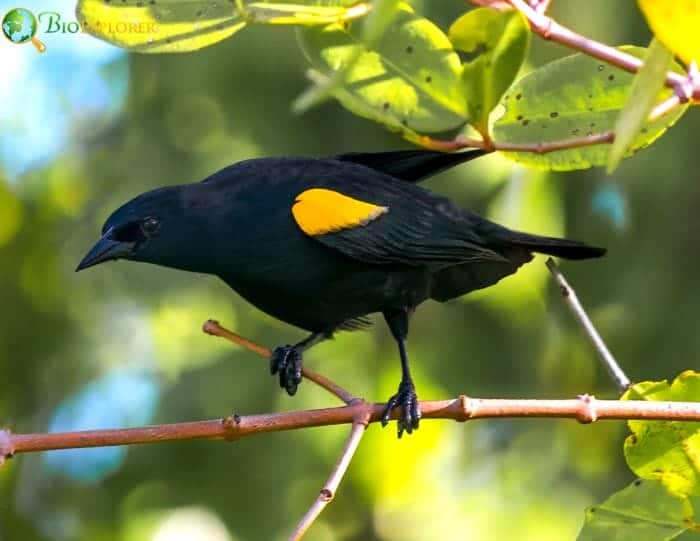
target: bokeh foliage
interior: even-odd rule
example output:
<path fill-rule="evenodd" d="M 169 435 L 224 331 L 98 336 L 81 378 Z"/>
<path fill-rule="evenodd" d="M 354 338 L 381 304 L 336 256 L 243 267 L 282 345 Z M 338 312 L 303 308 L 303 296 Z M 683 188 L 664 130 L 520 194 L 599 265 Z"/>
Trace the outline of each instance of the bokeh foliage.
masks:
<path fill-rule="evenodd" d="M 155 9 L 126 2 L 127 8 L 166 24 L 173 37 L 188 32 L 199 8 L 203 27 L 182 42 L 193 48 L 220 41 L 196 53 L 176 56 L 134 55 L 119 59 L 129 70 L 112 70 L 128 87 L 127 99 L 102 123 L 86 103 L 65 118 L 73 130 L 59 155 L 16 176 L 11 153 L 0 161 L 0 371 L 0 420 L 17 432 L 147 422 L 165 422 L 332 404 L 323 392 L 306 383 L 294 399 L 282 395 L 260 360 L 197 332 L 203 320 L 211 316 L 268 346 L 297 340 L 300 333 L 254 310 L 214 279 L 132 264 L 115 264 L 78 275 L 71 273 L 110 210 L 137 193 L 156 186 L 195 180 L 238 159 L 274 155 L 316 155 L 399 148 L 407 143 L 329 101 L 296 117 L 288 108 L 307 86 L 307 60 L 298 49 L 294 29 L 254 26 L 228 40 L 219 41 L 244 25 L 221 4 L 194 1 Z M 425 185 L 501 222 L 546 234 L 563 234 L 609 247 L 606 259 L 563 267 L 609 344 L 633 379 L 663 380 L 696 365 L 697 255 L 696 115 L 689 114 L 652 147 L 623 162 L 612 178 L 599 168 L 566 174 L 528 170 L 494 155 L 431 180 Z M 336 501 L 312 530 L 309 539 L 415 540 L 445 538 L 561 540 L 575 538 L 583 522 L 583 509 L 635 480 L 620 450 L 628 433 L 623 423 L 600 423 L 585 427 L 566 421 L 425 422 L 417 434 L 396 442 L 394 430 L 371 426 Z M 114 455 L 97 454 L 25 456 L 9 462 L 0 473 L 0 540 L 99 539 L 119 541 L 167 541 L 194 523 L 202 540 L 282 539 L 306 508 L 336 458 L 346 429 L 336 427 L 263 436 L 230 444 L 200 442 L 136 448 Z M 571 396 L 584 392 L 616 397 L 587 342 L 569 316 L 539 259 L 499 286 L 446 305 L 426 304 L 415 315 L 410 342 L 420 396 Z M 399 370 L 394 344 L 381 325 L 369 332 L 344 334 L 308 353 L 308 363 L 368 399 L 383 400 L 393 392 Z M 453 128 L 473 117 L 483 129 L 485 119 L 458 99 L 463 83 L 453 66 L 471 61 L 448 49 L 438 74 L 456 95 L 424 91 L 427 74 L 408 75 L 399 88 L 420 88 L 422 101 L 408 104 L 407 126 L 382 99 L 361 101 L 367 115 L 416 139 L 419 133 Z M 551 14 L 581 31 L 609 43 L 647 44 L 651 34 L 634 4 L 558 0 Z M 357 23 L 349 16 L 350 32 L 336 18 L 349 2 L 327 2 L 321 7 L 334 10 L 330 26 L 301 29 L 303 43 L 317 43 L 315 67 L 328 79 L 338 58 L 374 64 L 393 57 L 372 52 L 382 46 L 377 36 L 343 56 L 325 46 L 343 46 Z M 464 12 L 464 2 L 416 2 L 387 31 L 402 35 L 402 21 L 416 22 L 429 43 L 445 44 L 451 26 Z M 525 71 L 570 53 L 534 38 Z M 318 6 L 313 15 L 298 9 L 274 12 L 272 23 L 298 23 L 329 14 Z M 424 102 L 445 112 L 440 124 L 425 126 Z M 269 15 L 282 7 L 261 2 L 245 6 Z M 683 501 L 668 512 L 675 518 L 688 519 L 689 510 Z M 15 123 L 0 134 L 6 146 L 17 140 Z M 615 496 L 599 507 L 614 514 L 621 500 Z M 102 8 L 89 0 L 81 3 L 83 16 Z M 31 70 L 51 65 L 51 46 L 42 64 L 32 58 Z M 22 74 L 9 91 L 27 92 Z M 624 103 L 621 93 L 611 93 L 616 112 Z M 343 83 L 329 91 L 354 112 L 341 97 Z M 580 85 L 597 82 L 597 68 Z M 498 58 L 499 44 L 483 52 Z M 81 64 L 74 64 L 69 75 L 78 77 Z M 54 93 L 57 82 L 44 83 Z"/>

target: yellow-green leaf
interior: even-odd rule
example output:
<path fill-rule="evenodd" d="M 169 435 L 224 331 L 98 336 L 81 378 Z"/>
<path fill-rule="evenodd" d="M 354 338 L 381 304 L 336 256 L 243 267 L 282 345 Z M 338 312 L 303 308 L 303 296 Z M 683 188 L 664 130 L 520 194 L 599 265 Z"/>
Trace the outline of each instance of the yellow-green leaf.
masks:
<path fill-rule="evenodd" d="M 633 78 L 632 74 L 583 54 L 576 54 L 545 65 L 522 78 L 511 87 L 501 101 L 505 112 L 493 123 L 494 141 L 531 144 L 562 141 L 606 132 L 613 129 L 617 118 L 625 103 Z M 558 170 L 582 169 L 607 164 L 610 144 L 598 144 L 542 154 L 531 152 L 508 152 L 504 154 L 511 159 L 538 168 Z M 682 115 L 687 107 L 684 105 L 645 125 L 633 140 L 626 155 L 648 146 Z M 646 49 L 626 46 L 621 49 L 640 58 L 644 56 Z M 658 102 L 670 95 L 671 89 L 664 89 L 657 97 Z"/>
<path fill-rule="evenodd" d="M 342 70 L 335 71 L 332 77 L 326 77 L 323 84 L 314 84 L 303 92 L 295 101 L 292 107 L 294 112 L 301 113 L 313 107 L 331 96 L 334 90 L 342 85 L 347 72 L 355 63 L 364 50 L 358 47 L 355 51 L 355 57 L 347 59 Z M 363 20 L 363 40 L 366 45 L 372 47 L 399 13 L 402 2 L 398 0 L 374 0 L 371 11 Z"/>
<path fill-rule="evenodd" d="M 173 0 L 127 0 L 118 2 L 114 0 L 79 0 L 76 11 L 77 17 L 85 31 L 112 44 L 135 51 L 155 53 L 168 52 L 184 52 L 198 49 L 215 43 L 232 35 L 247 25 L 235 5 L 227 0 L 199 0 L 184 2 Z"/>
<path fill-rule="evenodd" d="M 629 486 L 614 494 L 601 504 L 586 509 L 585 524 L 578 537 L 578 541 L 663 541 L 673 539 L 693 525 L 693 510 L 687 498 L 681 495 L 675 494 L 658 482 L 637 480 Z"/>
<path fill-rule="evenodd" d="M 671 65 L 673 58 L 672 52 L 657 39 L 653 39 L 644 58 L 644 63 L 642 67 L 634 77 L 625 106 L 617 118 L 614 129 L 615 133 L 615 138 L 608 157 L 607 170 L 610 174 L 617 166 L 642 128 L 649 114 L 656 103 L 656 99 L 664 86 L 667 72 Z"/>
<path fill-rule="evenodd" d="M 331 94 L 355 114 L 381 122 L 391 129 L 401 131 L 438 132 L 460 127 L 466 120 L 465 108 L 459 90 L 460 61 L 445 34 L 429 20 L 415 14 L 409 6 L 401 3 L 397 13 L 375 44 L 369 45 L 364 40 L 362 25 L 347 22 L 331 24 L 325 27 L 311 27 L 300 32 L 301 43 L 305 53 L 316 71 L 326 78 L 332 78 L 336 72 L 344 72 L 342 83 L 332 90 Z"/>
<path fill-rule="evenodd" d="M 370 11 L 370 4 L 366 2 L 343 1 L 331 2 L 332 5 L 316 5 L 312 3 L 306 4 L 279 2 L 246 2 L 242 0 L 238 0 L 239 8 L 247 22 L 259 24 L 306 25 L 318 25 L 353 19 L 364 15 Z"/>
<path fill-rule="evenodd" d="M 687 64 L 693 60 L 700 61 L 700 35 L 697 31 L 700 27 L 700 2 L 696 0 L 638 0 L 639 5 L 656 37 Z"/>
<path fill-rule="evenodd" d="M 626 440 L 624 446 L 625 456 L 629 466 L 640 478 L 658 480 L 672 490 L 678 493 L 696 496 L 700 495 L 700 422 L 660 421 L 634 420 L 627 422 L 632 433 Z M 667 381 L 655 382 L 645 382 L 634 385 L 622 398 L 629 400 L 681 401 L 700 402 L 700 373 L 688 371 L 681 374 L 669 385 Z"/>
<path fill-rule="evenodd" d="M 231 36 L 249 24 L 271 24 L 316 25 L 360 17 L 368 11 L 368 4 L 349 0 L 334 0 L 323 2 L 276 2 L 231 0 L 79 0 L 76 10 L 77 17 L 85 31 L 99 38 L 121 47 L 137 52 L 156 53 L 193 51 L 216 43 Z"/>
<path fill-rule="evenodd" d="M 476 58 L 464 64 L 461 78 L 463 95 L 467 106 L 470 123 L 483 134 L 487 134 L 489 114 L 497 104 L 504 93 L 513 82 L 527 54 L 530 40 L 530 33 L 528 24 L 521 12 L 514 10 L 500 12 L 490 8 L 480 8 L 468 12 L 453 23 L 449 30 L 448 36 L 454 47 L 467 53 L 482 51 Z"/>

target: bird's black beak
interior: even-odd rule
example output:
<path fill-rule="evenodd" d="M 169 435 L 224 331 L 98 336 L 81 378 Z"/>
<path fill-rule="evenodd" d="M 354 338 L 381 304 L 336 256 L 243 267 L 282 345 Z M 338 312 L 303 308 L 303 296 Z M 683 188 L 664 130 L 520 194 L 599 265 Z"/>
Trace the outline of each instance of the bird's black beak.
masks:
<path fill-rule="evenodd" d="M 110 260 L 115 260 L 121 258 L 126 257 L 130 254 L 134 244 L 133 242 L 123 242 L 117 241 L 111 238 L 111 230 L 106 232 L 102 238 L 97 242 L 82 260 L 76 268 L 76 272 Z"/>

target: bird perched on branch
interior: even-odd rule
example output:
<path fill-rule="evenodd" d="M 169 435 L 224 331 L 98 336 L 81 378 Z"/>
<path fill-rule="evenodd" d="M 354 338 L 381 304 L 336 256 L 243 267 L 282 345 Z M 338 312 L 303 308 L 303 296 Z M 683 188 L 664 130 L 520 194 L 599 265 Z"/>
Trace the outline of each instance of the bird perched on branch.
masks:
<path fill-rule="evenodd" d="M 537 252 L 570 259 L 600 257 L 605 250 L 574 241 L 516 232 L 485 219 L 415 184 L 438 172 L 484 154 L 479 150 L 453 154 L 417 150 L 380 153 L 352 153 L 329 158 L 267 158 L 244 161 L 223 169 L 199 183 L 164 187 L 140 195 L 113 212 L 103 227 L 102 236 L 77 267 L 78 271 L 109 260 L 125 259 L 218 276 L 247 301 L 275 317 L 312 333 L 299 343 L 275 348 L 271 358 L 271 371 L 279 377 L 280 386 L 293 396 L 301 380 L 302 352 L 339 330 L 352 330 L 368 325 L 367 315 L 381 311 L 398 345 L 402 374 L 397 393 L 388 400 L 383 419 L 386 425 L 394 408 L 400 408 L 398 435 L 417 429 L 421 413 L 410 372 L 406 344 L 410 317 L 417 306 L 428 299 L 445 301 L 488 286 L 513 273 Z"/>

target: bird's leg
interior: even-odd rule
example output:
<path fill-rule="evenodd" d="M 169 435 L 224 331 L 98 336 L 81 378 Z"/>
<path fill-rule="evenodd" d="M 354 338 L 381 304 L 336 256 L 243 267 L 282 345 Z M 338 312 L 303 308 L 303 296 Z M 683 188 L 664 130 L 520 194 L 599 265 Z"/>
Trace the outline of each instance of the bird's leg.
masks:
<path fill-rule="evenodd" d="M 408 319 L 410 311 L 408 309 L 399 312 L 385 313 L 385 318 L 398 344 L 402 370 L 402 377 L 396 394 L 391 397 L 387 403 L 382 416 L 383 427 L 387 425 L 393 409 L 397 407 L 401 407 L 401 415 L 398 421 L 398 435 L 400 439 L 404 431 L 410 434 L 418 428 L 421 415 L 419 404 L 411 374 L 406 349 L 406 338 L 408 330 Z"/>
<path fill-rule="evenodd" d="M 304 340 L 294 345 L 287 345 L 276 347 L 272 352 L 270 358 L 270 370 L 272 375 L 279 374 L 279 383 L 281 388 L 285 389 L 289 395 L 294 395 L 302 379 L 302 352 L 328 337 L 327 333 L 313 333 Z"/>

